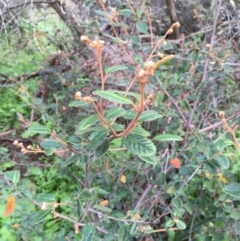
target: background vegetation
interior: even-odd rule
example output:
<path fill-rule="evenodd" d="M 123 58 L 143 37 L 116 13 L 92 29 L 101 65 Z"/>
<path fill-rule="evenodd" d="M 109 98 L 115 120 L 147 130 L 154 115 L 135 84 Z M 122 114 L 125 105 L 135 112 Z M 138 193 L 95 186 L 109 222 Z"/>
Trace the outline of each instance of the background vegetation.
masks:
<path fill-rule="evenodd" d="M 0 83 L 0 145 L 0 237 L 2 241 L 27 240 L 39 241 L 44 240 L 171 240 L 214 240 L 240 240 L 239 207 L 240 188 L 239 137 L 239 96 L 240 7 L 238 1 L 115 1 L 23 1 L 2 1 L 0 5 L 1 24 L 0 29 Z"/>

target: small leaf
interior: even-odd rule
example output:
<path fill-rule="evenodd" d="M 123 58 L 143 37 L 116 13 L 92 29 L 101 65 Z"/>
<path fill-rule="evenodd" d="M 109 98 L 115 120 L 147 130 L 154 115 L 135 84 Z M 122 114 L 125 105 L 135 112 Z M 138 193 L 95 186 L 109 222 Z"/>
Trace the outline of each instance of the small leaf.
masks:
<path fill-rule="evenodd" d="M 78 160 L 79 156 L 78 155 L 74 155 L 72 156 L 71 156 L 65 160 L 66 161 L 61 162 L 61 166 L 62 168 L 66 167 L 70 165 L 74 162 Z"/>
<path fill-rule="evenodd" d="M 105 212 L 109 213 L 112 212 L 112 209 L 101 205 L 96 204 L 92 207 L 99 210 Z"/>
<path fill-rule="evenodd" d="M 56 149 L 64 147 L 62 146 L 64 145 L 59 142 L 52 139 L 46 139 L 40 143 L 40 146 L 45 149 L 50 149 L 54 148 Z"/>
<path fill-rule="evenodd" d="M 7 201 L 6 209 L 3 216 L 5 217 L 11 215 L 13 213 L 15 205 L 15 198 L 14 196 L 10 196 Z"/>
<path fill-rule="evenodd" d="M 54 195 L 49 193 L 50 194 L 43 193 L 41 193 L 37 195 L 36 198 L 37 201 L 42 203 L 43 202 L 47 202 L 52 203 L 50 202 L 55 202 L 55 198 Z"/>
<path fill-rule="evenodd" d="M 129 17 L 133 14 L 131 10 L 129 9 L 122 9 L 118 11 L 120 15 L 124 16 Z"/>
<path fill-rule="evenodd" d="M 116 107 L 112 108 L 108 111 L 106 116 L 108 119 L 112 118 L 116 118 L 120 116 L 123 116 L 126 112 L 123 108 L 119 107 Z"/>
<path fill-rule="evenodd" d="M 166 227 L 169 228 L 174 226 L 175 224 L 174 220 L 170 219 L 166 222 Z"/>
<path fill-rule="evenodd" d="M 81 194 L 81 197 L 84 199 L 90 200 L 93 199 L 93 194 L 88 190 L 83 190 Z"/>
<path fill-rule="evenodd" d="M 155 154 L 156 150 L 156 148 L 154 144 L 149 140 L 145 137 L 138 135 L 130 134 L 124 139 L 124 143 L 127 149 L 133 153 L 139 156 L 152 156 Z"/>
<path fill-rule="evenodd" d="M 78 145 L 82 143 L 82 142 L 81 138 L 76 135 L 73 135 L 68 138 L 68 142 L 74 145 Z"/>
<path fill-rule="evenodd" d="M 219 166 L 225 169 L 229 169 L 228 168 L 230 164 L 229 159 L 228 160 L 227 156 L 221 155 L 222 156 L 218 156 L 215 158 Z"/>
<path fill-rule="evenodd" d="M 148 25 L 144 22 L 137 22 L 136 25 L 137 30 L 141 33 L 147 33 L 148 27 Z"/>
<path fill-rule="evenodd" d="M 69 107 L 81 107 L 86 105 L 90 103 L 90 102 L 83 101 L 79 100 L 76 100 L 72 101 L 69 103 Z"/>
<path fill-rule="evenodd" d="M 140 99 L 140 94 L 138 93 L 133 92 L 125 91 L 114 90 L 114 92 L 119 94 L 122 95 L 131 96 L 135 98 L 135 99 L 139 101 Z"/>
<path fill-rule="evenodd" d="M 101 130 L 95 133 L 93 134 L 95 134 L 93 138 L 90 142 L 90 144 L 91 148 L 95 149 L 96 148 L 102 144 L 106 139 L 107 133 L 108 135 L 109 130 L 105 129 L 103 130 Z"/>
<path fill-rule="evenodd" d="M 186 225 L 182 220 L 178 219 L 176 223 L 177 227 L 180 229 L 186 229 Z"/>
<path fill-rule="evenodd" d="M 136 116 L 137 112 L 134 110 L 130 110 L 126 112 L 122 117 L 127 120 L 131 120 Z"/>
<path fill-rule="evenodd" d="M 233 183 L 235 184 L 230 184 L 225 186 L 225 190 L 227 194 L 228 192 L 228 194 L 233 196 L 240 197 L 240 184 L 238 183 Z"/>
<path fill-rule="evenodd" d="M 131 132 L 131 134 L 135 134 L 147 137 L 151 136 L 150 135 L 150 133 L 141 127 L 139 126 L 137 127 L 135 127 Z"/>
<path fill-rule="evenodd" d="M 156 136 L 153 138 L 153 140 L 158 141 L 181 141 L 183 140 L 182 137 L 178 136 L 179 135 L 165 134 L 160 134 Z"/>
<path fill-rule="evenodd" d="M 92 115 L 80 121 L 78 127 L 79 130 L 85 130 L 96 123 L 99 119 L 97 114 L 93 114 L 95 115 Z"/>
<path fill-rule="evenodd" d="M 19 181 L 20 179 L 20 172 L 19 170 L 15 170 L 13 171 L 8 171 L 4 172 L 5 177 L 16 185 Z"/>
<path fill-rule="evenodd" d="M 133 104 L 133 102 L 129 99 L 117 93 L 116 93 L 112 90 L 106 90 L 104 91 L 100 90 L 96 90 L 98 91 L 94 91 L 93 94 L 97 95 L 110 101 L 122 104 Z"/>
<path fill-rule="evenodd" d="M 179 169 L 181 166 L 180 160 L 178 158 L 174 158 L 170 160 L 170 163 L 174 168 Z"/>
<path fill-rule="evenodd" d="M 152 121 L 154 120 L 162 117 L 162 115 L 157 113 L 158 112 L 151 110 L 147 110 L 149 111 L 144 111 L 140 116 L 137 121 L 140 122 Z"/>
<path fill-rule="evenodd" d="M 95 227 L 91 226 L 87 224 L 87 225 L 84 226 L 82 230 L 83 236 L 83 237 L 82 241 L 93 241 L 94 239 L 96 230 Z"/>
<path fill-rule="evenodd" d="M 118 241 L 128 241 L 128 234 L 127 229 L 125 225 L 124 225 L 119 229 L 118 236 Z"/>
<path fill-rule="evenodd" d="M 38 213 L 34 218 L 33 223 L 36 224 L 40 223 L 41 222 L 46 219 L 47 216 L 52 213 L 52 210 L 50 209 L 46 210 L 43 210 L 39 212 Z"/>
<path fill-rule="evenodd" d="M 33 133 L 40 134 L 50 134 L 51 132 L 51 131 L 48 127 L 42 126 L 32 126 L 28 128 L 28 131 Z"/>
<path fill-rule="evenodd" d="M 194 65 L 196 62 L 197 62 L 199 54 L 199 49 L 197 49 L 193 52 L 192 56 L 192 60 Z"/>
<path fill-rule="evenodd" d="M 117 71 L 129 69 L 128 68 L 127 66 L 112 66 L 105 69 L 106 74 L 112 73 Z"/>
<path fill-rule="evenodd" d="M 158 162 L 158 158 L 155 156 L 140 156 L 138 157 L 147 163 L 154 165 L 156 165 Z"/>
<path fill-rule="evenodd" d="M 96 158 L 99 158 L 100 157 L 107 152 L 110 145 L 109 141 L 107 140 L 105 140 L 102 144 L 95 149 L 95 154 Z"/>

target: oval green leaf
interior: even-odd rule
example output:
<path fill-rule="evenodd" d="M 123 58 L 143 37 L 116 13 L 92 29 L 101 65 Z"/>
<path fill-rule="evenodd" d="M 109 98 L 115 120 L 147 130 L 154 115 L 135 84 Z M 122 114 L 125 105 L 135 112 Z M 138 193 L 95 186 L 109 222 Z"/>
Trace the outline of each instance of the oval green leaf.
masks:
<path fill-rule="evenodd" d="M 96 123 L 99 119 L 97 114 L 93 114 L 95 115 L 92 115 L 88 117 L 83 119 L 83 120 L 79 122 L 78 129 L 81 130 L 85 130 Z"/>
<path fill-rule="evenodd" d="M 147 163 L 154 165 L 156 165 L 158 162 L 158 158 L 155 156 L 139 156 L 139 158 Z"/>
<path fill-rule="evenodd" d="M 169 134 L 160 134 L 158 135 L 153 138 L 153 140 L 158 141 L 183 141 L 183 138 L 181 136 Z"/>
<path fill-rule="evenodd" d="M 112 66 L 105 69 L 106 74 L 112 73 L 117 71 L 129 69 L 128 68 L 127 66 Z"/>
<path fill-rule="evenodd" d="M 52 209 L 47 209 L 49 210 L 40 211 L 35 217 L 33 221 L 34 224 L 37 224 L 41 222 L 45 219 L 46 219 L 46 218 L 50 213 L 51 215 Z"/>
<path fill-rule="evenodd" d="M 104 91 L 100 90 L 96 90 L 98 91 L 94 91 L 93 94 L 97 95 L 110 101 L 122 104 L 133 104 L 133 102 L 129 99 L 117 93 L 116 93 L 112 90 L 106 90 Z"/>
<path fill-rule="evenodd" d="M 102 144 L 95 149 L 95 157 L 98 158 L 100 157 L 108 151 L 110 144 L 108 140 L 105 140 Z"/>
<path fill-rule="evenodd" d="M 155 145 L 148 139 L 146 137 L 139 135 L 130 134 L 124 139 L 124 143 L 127 149 L 132 152 L 132 153 L 142 157 L 143 156 L 154 156 L 156 149 Z"/>
<path fill-rule="evenodd" d="M 152 110 L 147 110 L 149 111 L 144 111 L 140 116 L 138 119 L 139 123 L 140 122 L 152 121 L 162 117 L 162 115 L 158 113 L 157 112 Z"/>
<path fill-rule="evenodd" d="M 42 126 L 32 126 L 28 128 L 28 131 L 33 133 L 40 134 L 50 134 L 51 132 L 51 131 L 48 127 Z"/>

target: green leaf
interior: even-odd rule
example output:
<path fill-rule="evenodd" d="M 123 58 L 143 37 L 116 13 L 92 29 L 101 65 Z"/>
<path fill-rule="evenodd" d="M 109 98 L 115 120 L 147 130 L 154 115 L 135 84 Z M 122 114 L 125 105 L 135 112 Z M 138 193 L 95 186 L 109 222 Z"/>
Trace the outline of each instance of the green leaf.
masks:
<path fill-rule="evenodd" d="M 99 210 L 105 212 L 109 213 L 112 212 L 112 209 L 105 206 L 100 205 L 96 204 L 92 207 Z"/>
<path fill-rule="evenodd" d="M 182 220 L 178 219 L 176 223 L 177 227 L 180 229 L 186 229 L 186 225 Z"/>
<path fill-rule="evenodd" d="M 158 112 L 151 110 L 147 110 L 149 111 L 144 111 L 140 116 L 137 121 L 140 122 L 142 122 L 151 121 L 162 117 L 162 115 L 157 113 Z"/>
<path fill-rule="evenodd" d="M 167 134 L 160 134 L 156 136 L 153 138 L 153 140 L 158 141 L 183 141 L 183 138 L 177 135 Z"/>
<path fill-rule="evenodd" d="M 232 196 L 239 197 L 240 197 L 240 184 L 238 183 L 233 183 L 235 184 L 230 184 L 225 186 L 225 192 Z"/>
<path fill-rule="evenodd" d="M 44 152 L 46 156 L 50 156 L 50 155 L 54 154 L 54 153 L 56 150 L 56 148 L 51 148 L 47 149 L 48 148 L 44 149 Z"/>
<path fill-rule="evenodd" d="M 52 202 L 55 202 L 55 198 L 54 195 L 49 193 L 50 194 L 43 193 L 41 193 L 37 195 L 36 198 L 37 201 L 42 203 L 43 202 L 50 202 L 48 203 Z"/>
<path fill-rule="evenodd" d="M 106 116 L 108 119 L 112 118 L 116 118 L 120 116 L 123 116 L 126 112 L 123 108 L 119 107 L 113 107 L 115 108 L 111 108 L 107 113 Z"/>
<path fill-rule="evenodd" d="M 20 171 L 19 170 L 15 170 L 13 174 L 13 178 L 12 181 L 15 185 L 19 182 L 20 178 Z"/>
<path fill-rule="evenodd" d="M 93 134 L 95 134 L 93 138 L 90 142 L 90 144 L 91 148 L 95 148 L 94 149 L 101 145 L 106 139 L 107 133 L 108 135 L 109 130 L 105 129 L 103 130 L 101 130 L 95 133 Z"/>
<path fill-rule="evenodd" d="M 129 69 L 128 68 L 127 66 L 112 66 L 105 69 L 106 74 L 112 73 L 117 71 Z"/>
<path fill-rule="evenodd" d="M 87 224 L 87 225 L 84 226 L 82 230 L 83 236 L 83 237 L 82 241 L 93 241 L 95 236 L 95 233 L 96 231 L 94 227 Z"/>
<path fill-rule="evenodd" d="M 150 135 L 150 133 L 141 127 L 139 126 L 137 127 L 135 127 L 131 132 L 131 134 L 135 134 L 147 137 L 151 136 Z"/>
<path fill-rule="evenodd" d="M 62 146 L 64 145 L 59 142 L 52 139 L 47 139 L 43 141 L 40 143 L 40 146 L 45 149 L 51 149 L 55 148 L 56 149 L 64 147 Z"/>
<path fill-rule="evenodd" d="M 158 162 L 158 158 L 155 156 L 140 156 L 138 157 L 147 163 L 154 165 L 156 165 Z"/>
<path fill-rule="evenodd" d="M 51 132 L 51 131 L 48 127 L 42 126 L 32 126 L 28 128 L 28 131 L 33 133 L 40 134 L 50 134 Z"/>
<path fill-rule="evenodd" d="M 89 156 L 87 155 L 81 155 L 79 158 L 79 159 L 76 164 L 76 165 L 81 166 L 87 164 L 87 163 L 89 160 Z"/>
<path fill-rule="evenodd" d="M 144 22 L 137 22 L 136 25 L 137 30 L 141 33 L 147 33 L 148 27 L 148 25 Z"/>
<path fill-rule="evenodd" d="M 193 52 L 192 56 L 192 60 L 194 65 L 196 62 L 197 62 L 199 54 L 199 49 L 197 49 Z"/>
<path fill-rule="evenodd" d="M 124 114 L 123 118 L 127 120 L 132 120 L 135 116 L 137 113 L 135 110 L 130 110 L 128 111 Z"/>
<path fill-rule="evenodd" d="M 128 241 L 128 234 L 127 229 L 125 225 L 124 225 L 120 227 L 118 235 L 118 241 Z"/>
<path fill-rule="evenodd" d="M 79 155 L 75 155 L 71 156 L 65 160 L 66 161 L 61 162 L 61 166 L 62 168 L 66 167 L 70 165 L 74 162 L 79 158 Z"/>
<path fill-rule="evenodd" d="M 98 158 L 100 157 L 108 151 L 110 144 L 108 140 L 105 140 L 102 144 L 95 149 L 95 157 Z"/>
<path fill-rule="evenodd" d="M 4 172 L 5 177 L 9 180 L 13 182 L 15 185 L 19 182 L 20 178 L 20 172 L 19 170 L 15 170 L 13 171 L 8 171 Z"/>
<path fill-rule="evenodd" d="M 52 213 L 52 209 L 47 209 L 49 210 L 46 210 L 38 212 L 38 214 L 34 217 L 33 222 L 35 224 L 37 224 L 41 222 L 46 219 L 47 216 Z"/>
<path fill-rule="evenodd" d="M 124 130 L 125 128 L 122 124 L 118 124 L 114 123 L 112 126 L 112 128 L 116 131 L 114 132 L 119 132 Z"/>
<path fill-rule="evenodd" d="M 95 115 L 92 115 L 86 118 L 81 121 L 80 122 L 78 126 L 78 129 L 81 130 L 85 130 L 96 123 L 99 119 L 97 114 L 93 114 Z"/>
<path fill-rule="evenodd" d="M 93 194 L 88 190 L 83 190 L 81 194 L 81 198 L 83 198 L 85 200 L 89 200 L 93 199 Z"/>
<path fill-rule="evenodd" d="M 225 169 L 229 169 L 228 168 L 230 164 L 229 160 L 226 156 L 222 155 L 220 156 L 218 156 L 215 158 L 219 166 Z"/>
<path fill-rule="evenodd" d="M 4 172 L 5 177 L 9 180 L 13 182 L 15 185 L 19 182 L 20 178 L 20 172 L 19 170 L 15 170 L 13 171 L 8 171 Z"/>
<path fill-rule="evenodd" d="M 82 142 L 81 138 L 76 135 L 73 135 L 68 138 L 68 142 L 74 145 L 78 145 L 82 143 Z"/>
<path fill-rule="evenodd" d="M 129 17 L 133 14 L 131 10 L 129 9 L 122 9 L 118 11 L 120 15 L 124 16 Z"/>
<path fill-rule="evenodd" d="M 169 228 L 174 226 L 175 224 L 175 222 L 171 219 L 169 219 L 166 223 L 166 227 Z"/>
<path fill-rule="evenodd" d="M 140 94 L 133 92 L 124 91 L 114 90 L 114 92 L 119 94 L 122 95 L 131 96 L 138 100 L 139 102 L 140 98 Z"/>
<path fill-rule="evenodd" d="M 69 107 L 79 107 L 84 106 L 90 103 L 90 102 L 83 101 L 79 100 L 76 100 L 72 101 L 69 103 Z"/>
<path fill-rule="evenodd" d="M 110 101 L 122 104 L 133 104 L 133 102 L 129 99 L 117 93 L 114 92 L 116 91 L 110 90 L 101 91 L 103 90 L 96 90 L 98 91 L 94 91 L 93 94 L 97 95 Z"/>
<path fill-rule="evenodd" d="M 143 156 L 152 156 L 155 154 L 156 150 L 156 148 L 154 144 L 149 140 L 147 138 L 140 135 L 129 134 L 124 140 L 124 143 L 127 149 L 132 152 L 132 153 L 142 157 Z"/>

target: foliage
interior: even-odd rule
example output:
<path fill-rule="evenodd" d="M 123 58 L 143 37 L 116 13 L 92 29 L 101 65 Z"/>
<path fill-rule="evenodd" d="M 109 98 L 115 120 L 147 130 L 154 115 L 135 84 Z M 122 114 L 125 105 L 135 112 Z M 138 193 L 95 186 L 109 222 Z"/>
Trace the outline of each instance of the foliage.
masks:
<path fill-rule="evenodd" d="M 17 132 L 13 134 L 13 147 L 17 147 L 25 156 L 29 155 L 30 162 L 16 160 L 13 164 L 5 165 L 9 158 L 7 150 L 3 148 L 0 189 L 3 197 L 0 201 L 0 209 L 3 215 L 1 219 L 0 236 L 2 240 L 46 240 L 79 240 L 132 240 L 150 237 L 154 240 L 237 240 L 239 235 L 239 197 L 240 191 L 239 160 L 239 133 L 234 126 L 239 115 L 239 96 L 231 58 L 236 58 L 237 52 L 229 52 L 233 48 L 231 40 L 224 43 L 214 41 L 215 36 L 221 29 L 214 29 L 208 44 L 202 43 L 202 36 L 196 34 L 181 45 L 183 51 L 174 47 L 174 42 L 167 39 L 175 29 L 179 27 L 179 23 L 172 24 L 167 30 L 165 35 L 158 38 L 150 37 L 150 42 L 145 43 L 142 36 L 151 33 L 151 8 L 143 4 L 134 9 L 128 4 L 122 5 L 120 10 L 113 9 L 109 12 L 103 2 L 99 1 L 100 9 L 95 11 L 99 22 L 107 21 L 112 31 L 110 36 L 103 41 L 86 36 L 81 36 L 81 41 L 88 46 L 88 55 L 95 59 L 95 71 L 93 77 L 80 75 L 77 63 L 63 53 L 56 54 L 37 72 L 49 76 L 50 94 L 46 101 L 34 95 L 41 78 L 37 82 L 29 81 L 15 82 L 12 90 L 4 89 L 1 105 L 3 114 L 2 125 L 11 123 L 6 130 L 13 126 L 17 128 Z M 129 60 L 123 63 L 108 62 L 104 55 L 104 49 L 113 46 Z M 11 118 L 7 116 L 11 105 L 23 116 Z M 12 75 L 17 76 L 29 69 L 18 63 L 19 67 Z M 213 11 L 212 21 L 217 27 L 218 13 L 217 6 Z M 29 63 L 31 73 L 40 59 L 35 63 Z M 126 24 L 129 19 L 134 26 L 131 31 Z M 47 40 L 42 41 L 41 49 L 45 51 Z M 21 163 L 26 165 L 26 170 L 19 168 Z M 112 61 L 121 57 L 111 55 Z M 72 67 L 65 71 L 59 68 Z M 26 62 L 27 56 L 20 57 Z M 32 110 L 35 118 L 31 119 Z M 36 55 L 32 54 L 30 60 Z"/>

